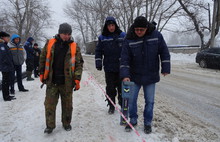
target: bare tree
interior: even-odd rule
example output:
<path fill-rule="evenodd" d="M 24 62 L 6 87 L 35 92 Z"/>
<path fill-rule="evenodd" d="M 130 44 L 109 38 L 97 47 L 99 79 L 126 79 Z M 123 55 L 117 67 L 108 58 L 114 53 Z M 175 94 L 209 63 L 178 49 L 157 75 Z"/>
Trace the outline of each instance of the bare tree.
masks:
<path fill-rule="evenodd" d="M 218 0 L 214 0 L 213 16 L 212 24 L 211 33 L 210 43 L 210 47 L 213 47 L 214 45 L 215 36 L 218 34 L 220 25 L 220 2 Z"/>
<path fill-rule="evenodd" d="M 11 32 L 17 33 L 17 34 L 21 36 L 23 40 L 27 39 L 29 36 L 33 36 L 36 39 L 40 39 L 44 36 L 43 31 L 46 28 L 51 27 L 49 26 L 50 16 L 50 11 L 48 7 L 48 3 L 47 1 L 37 0 L 7 0 L 7 3 L 4 4 L 9 6 L 4 8 L 5 13 L 3 14 L 7 16 L 7 17 L 9 21 L 8 25 L 11 25 Z"/>
<path fill-rule="evenodd" d="M 64 9 L 64 11 L 67 15 L 75 24 L 75 28 L 80 31 L 84 42 L 85 43 L 89 41 L 97 39 L 101 32 L 103 28 L 105 19 L 108 16 L 114 16 L 120 28 L 125 32 L 131 25 L 136 17 L 142 15 L 146 15 L 148 12 L 148 20 L 151 21 L 155 20 L 158 24 L 156 25 L 158 30 L 162 31 L 166 25 L 178 12 L 182 8 L 179 6 L 177 6 L 177 0 L 149 0 L 145 1 L 141 0 L 96 0 L 88 1 L 76 0 L 72 0 Z M 148 7 L 148 11 L 146 11 L 146 7 Z"/>
<path fill-rule="evenodd" d="M 183 9 L 186 14 L 188 20 L 187 22 L 192 24 L 188 24 L 190 25 L 186 27 L 187 31 L 196 31 L 200 38 L 201 42 L 201 48 L 207 48 L 210 46 L 211 42 L 212 39 L 213 38 L 216 36 L 219 30 L 219 24 L 218 19 L 215 23 L 213 20 L 212 25 L 212 27 L 211 28 L 209 22 L 207 14 L 206 16 L 206 12 L 208 14 L 209 9 L 207 3 L 203 2 L 205 1 L 191 0 L 178 0 L 179 3 Z M 214 18 L 219 16 L 217 16 L 217 12 L 216 13 L 214 8 L 214 12 L 213 14 Z M 214 31 L 214 34 L 213 32 L 212 37 L 210 36 L 212 31 Z M 217 0 L 214 1 L 216 2 L 215 4 L 217 5 Z M 218 11 L 220 10 L 216 10 Z"/>

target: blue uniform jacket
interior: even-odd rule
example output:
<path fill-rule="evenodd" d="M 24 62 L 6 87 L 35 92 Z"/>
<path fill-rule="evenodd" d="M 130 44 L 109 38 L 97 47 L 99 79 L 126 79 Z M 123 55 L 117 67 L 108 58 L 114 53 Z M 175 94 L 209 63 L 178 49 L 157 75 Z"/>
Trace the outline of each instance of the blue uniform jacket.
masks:
<path fill-rule="evenodd" d="M 154 29 L 151 33 L 146 35 L 142 38 L 125 39 L 123 46 L 121 55 L 120 76 L 122 78 L 128 77 L 129 78 L 137 84 L 143 85 L 147 85 L 149 84 L 158 82 L 160 79 L 159 71 L 160 69 L 160 63 L 161 65 L 161 73 L 170 73 L 170 55 L 167 46 L 161 33 L 155 30 Z"/>
<path fill-rule="evenodd" d="M 11 53 L 8 46 L 0 39 L 0 71 L 5 72 L 9 72 L 14 70 L 14 67 Z"/>
<path fill-rule="evenodd" d="M 35 52 L 32 46 L 32 42 L 31 41 L 35 40 L 31 37 L 29 37 L 27 41 L 26 41 L 24 45 L 24 49 L 26 50 L 27 60 L 30 59 L 30 60 L 34 60 L 35 54 Z"/>
<path fill-rule="evenodd" d="M 122 48 L 122 44 L 125 36 L 126 34 L 123 32 L 121 32 L 120 35 L 112 34 L 114 35 L 105 36 L 103 35 L 99 36 L 97 48 L 96 46 L 96 53 L 95 57 L 96 61 L 96 68 L 102 68 L 103 65 L 104 67 L 104 71 L 107 72 L 119 72 L 120 64 L 120 57 Z"/>

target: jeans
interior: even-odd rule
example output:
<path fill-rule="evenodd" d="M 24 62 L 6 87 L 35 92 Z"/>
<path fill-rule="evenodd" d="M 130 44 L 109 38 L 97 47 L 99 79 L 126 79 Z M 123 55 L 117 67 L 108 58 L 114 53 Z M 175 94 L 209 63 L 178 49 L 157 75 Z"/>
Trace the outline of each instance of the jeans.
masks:
<path fill-rule="evenodd" d="M 143 86 L 144 95 L 145 101 L 145 106 L 143 114 L 144 118 L 144 125 L 151 125 L 151 124 L 153 117 L 154 98 L 155 94 L 155 83 L 147 85 L 141 85 L 135 84 L 134 87 L 132 96 L 129 102 L 129 111 L 130 123 L 135 124 L 137 123 L 137 117 L 138 119 L 137 110 L 137 104 L 138 94 L 141 87 L 142 86 Z"/>

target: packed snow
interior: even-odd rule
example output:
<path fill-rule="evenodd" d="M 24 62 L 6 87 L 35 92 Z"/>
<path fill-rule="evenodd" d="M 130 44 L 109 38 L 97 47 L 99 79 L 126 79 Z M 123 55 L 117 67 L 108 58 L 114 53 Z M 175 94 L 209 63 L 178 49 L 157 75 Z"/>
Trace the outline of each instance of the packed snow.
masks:
<path fill-rule="evenodd" d="M 180 142 L 176 135 L 172 140 L 168 140 L 163 133 L 156 132 L 156 128 L 153 127 L 153 132 L 148 135 L 144 134 L 142 125 L 141 124 L 136 127 L 138 134 L 133 131 L 128 133 L 124 131 L 124 126 L 119 125 L 120 118 L 120 114 L 116 111 L 112 116 L 107 113 L 108 108 L 106 107 L 105 96 L 104 97 L 105 84 L 99 84 L 99 80 L 104 80 L 104 78 L 98 77 L 94 77 L 90 70 L 85 67 L 83 73 L 81 83 L 81 90 L 73 92 L 73 105 L 72 130 L 68 132 L 62 128 L 61 117 L 61 108 L 60 99 L 57 106 L 56 117 L 56 127 L 52 134 L 44 134 L 43 132 L 45 128 L 45 116 L 44 107 L 45 91 L 46 87 L 40 88 L 41 83 L 37 77 L 34 81 L 29 81 L 23 80 L 24 87 L 30 90 L 24 93 L 18 91 L 17 84 L 15 84 L 15 95 L 17 99 L 10 102 L 5 102 L 1 96 L 0 101 L 0 142 L 70 142 L 144 142 L 142 141 L 151 142 Z M 196 54 L 181 54 L 171 53 L 172 63 L 179 64 L 195 63 L 195 58 Z M 2 97 L 2 91 L 0 94 Z"/>

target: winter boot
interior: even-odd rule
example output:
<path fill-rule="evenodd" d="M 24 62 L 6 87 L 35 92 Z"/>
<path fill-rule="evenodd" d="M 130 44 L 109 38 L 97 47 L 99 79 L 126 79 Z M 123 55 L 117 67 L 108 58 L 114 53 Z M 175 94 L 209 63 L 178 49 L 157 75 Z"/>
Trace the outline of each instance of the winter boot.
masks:
<path fill-rule="evenodd" d="M 144 133 L 146 134 L 150 134 L 152 131 L 152 127 L 149 125 L 145 125 L 144 128 Z"/>
<path fill-rule="evenodd" d="M 47 127 L 44 131 L 44 133 L 50 134 L 51 132 L 52 134 L 53 128 L 51 128 Z"/>
<path fill-rule="evenodd" d="M 27 92 L 30 91 L 24 88 L 22 89 L 18 90 L 20 91 L 23 92 Z"/>
<path fill-rule="evenodd" d="M 127 124 L 125 127 L 125 131 L 128 132 L 129 132 L 133 129 L 130 127 L 131 126 Z M 138 123 L 133 124 L 131 123 L 134 128 L 137 124 Z"/>
<path fill-rule="evenodd" d="M 108 105 L 110 106 L 108 112 L 110 114 L 114 114 L 115 108 L 112 104 Z"/>
<path fill-rule="evenodd" d="M 68 126 L 63 126 L 63 127 L 66 131 L 70 131 L 72 129 L 71 125 L 66 125 Z"/>
<path fill-rule="evenodd" d="M 26 72 L 27 74 L 27 81 L 33 81 L 34 79 L 35 78 L 31 78 L 32 72 L 28 71 Z"/>

